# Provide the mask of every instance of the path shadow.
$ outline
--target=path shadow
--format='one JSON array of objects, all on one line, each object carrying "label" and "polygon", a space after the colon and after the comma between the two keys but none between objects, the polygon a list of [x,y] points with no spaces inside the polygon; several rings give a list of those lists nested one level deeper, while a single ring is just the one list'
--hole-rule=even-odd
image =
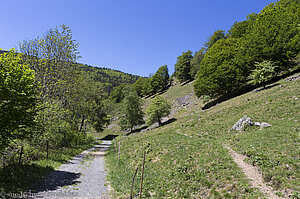
[{"label": "path shadow", "polygon": [[103,143],[100,145],[96,145],[98,146],[93,147],[93,151],[106,151],[109,147],[111,144],[103,144]]},{"label": "path shadow", "polygon": [[81,173],[68,172],[64,171],[54,170],[56,171],[52,171],[49,175],[46,176],[41,180],[33,184],[29,187],[29,190],[33,193],[37,193],[45,191],[53,191],[61,187],[72,185],[79,183],[81,182],[77,180],[81,175]]},{"label": "path shadow", "polygon": [[50,172],[54,170],[52,167],[45,167],[39,166],[35,164],[25,164],[21,165],[12,165],[0,169],[0,192],[1,190],[6,193],[10,193],[23,190],[27,190],[28,189],[28,185],[40,179],[45,175],[49,174]]},{"label": "path shadow", "polygon": [[195,80],[189,80],[187,81],[182,83],[180,86],[184,86],[189,83]]},{"label": "path shadow", "polygon": [[127,136],[134,133],[141,132],[143,130],[148,128],[148,125],[144,125],[135,129],[131,132],[129,131],[127,134],[126,132],[126,136]]},{"label": "path shadow", "polygon": [[162,123],[162,126],[164,126],[172,123],[176,121],[178,119],[174,118],[172,118]]},{"label": "path shadow", "polygon": [[264,87],[258,88],[253,90],[252,92],[259,92],[265,90],[267,90],[276,86],[281,85],[278,83],[277,83]]},{"label": "path shadow", "polygon": [[221,96],[218,98],[204,105],[201,109],[204,110],[208,109],[218,104],[229,100],[244,94],[252,91],[257,92],[264,90],[266,90],[274,87],[280,85],[279,83],[276,83],[271,85],[264,87],[266,88],[258,88],[254,86],[249,86],[245,87],[241,90],[239,92],[233,93],[229,95],[225,96]]},{"label": "path shadow", "polygon": [[133,130],[132,132],[129,132],[126,134],[127,136],[131,134],[141,132],[143,130],[150,128],[150,130],[164,126],[172,123],[176,121],[178,119],[174,118],[172,118],[168,120],[164,122],[163,121],[161,126],[157,126],[159,125],[156,123],[156,127],[154,123],[154,127],[153,127],[146,125],[143,126]]},{"label": "path shadow", "polygon": [[114,135],[111,134],[107,135],[104,137],[98,140],[112,140],[116,138],[117,136],[118,138],[118,135]]}]

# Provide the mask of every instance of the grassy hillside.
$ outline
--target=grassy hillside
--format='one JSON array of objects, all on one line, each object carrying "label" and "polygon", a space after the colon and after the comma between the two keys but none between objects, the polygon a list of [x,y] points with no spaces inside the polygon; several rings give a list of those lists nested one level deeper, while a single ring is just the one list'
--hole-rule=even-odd
[{"label": "grassy hillside", "polygon": [[[172,102],[174,110],[169,119],[175,118],[171,122],[159,128],[138,132],[129,136],[119,136],[116,141],[121,143],[120,159],[118,161],[118,144],[112,145],[107,156],[109,172],[109,180],[113,189],[116,197],[128,197],[130,193],[131,183],[137,164],[139,169],[134,186],[135,193],[139,192],[139,184],[141,176],[141,165],[144,151],[146,151],[146,158],[143,191],[143,197],[162,198],[264,198],[263,194],[251,186],[249,181],[231,157],[228,150],[223,146],[227,145],[237,152],[248,156],[246,161],[260,168],[264,181],[275,189],[277,196],[293,198],[299,198],[300,186],[299,160],[300,154],[299,146],[300,92],[300,80],[288,81],[282,80],[269,86],[269,88],[255,93],[250,92],[219,104],[206,110],[202,110],[203,102],[194,96],[191,83],[181,86],[177,84],[161,95]],[[231,127],[245,114],[256,122],[267,122],[273,126],[261,129],[255,126],[248,127],[241,131],[232,131]],[[118,130],[117,126],[112,126],[110,132]],[[145,99],[147,106],[152,99]]]}]

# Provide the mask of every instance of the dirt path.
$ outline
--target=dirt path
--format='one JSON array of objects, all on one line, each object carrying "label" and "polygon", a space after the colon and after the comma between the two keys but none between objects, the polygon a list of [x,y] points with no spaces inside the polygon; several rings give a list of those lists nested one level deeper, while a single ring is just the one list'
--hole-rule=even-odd
[{"label": "dirt path", "polygon": [[238,165],[242,170],[247,177],[247,178],[251,180],[251,182],[252,186],[258,188],[267,198],[272,199],[280,199],[280,197],[279,197],[274,193],[273,188],[265,184],[263,180],[262,175],[259,171],[257,167],[251,165],[244,162],[245,156],[237,153],[227,146],[225,146],[229,151],[231,156],[233,159]]},{"label": "dirt path", "polygon": [[105,186],[106,180],[106,174],[105,169],[104,158],[105,152],[111,143],[110,141],[103,141],[103,143],[83,152],[75,157],[67,163],[60,166],[60,168],[52,172],[41,181],[40,184],[34,186],[31,190],[33,196],[27,198],[45,198],[54,199],[58,198],[73,199],[81,199],[85,198],[90,199],[105,199],[110,198],[108,194],[107,186]]}]

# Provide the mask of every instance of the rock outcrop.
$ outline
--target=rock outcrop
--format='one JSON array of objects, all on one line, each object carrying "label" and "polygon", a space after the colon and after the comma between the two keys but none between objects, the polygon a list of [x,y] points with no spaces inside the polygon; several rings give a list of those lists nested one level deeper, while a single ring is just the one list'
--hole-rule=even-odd
[{"label": "rock outcrop", "polygon": [[251,126],[253,125],[253,121],[250,119],[252,118],[250,118],[245,115],[239,120],[239,121],[234,124],[234,126],[230,129],[235,130],[242,130],[246,124],[247,125],[250,126],[251,124]]},{"label": "rock outcrop", "polygon": [[261,129],[266,127],[270,127],[272,125],[264,122],[260,123],[262,122],[255,122],[253,123],[252,119],[246,116],[246,115],[242,117],[239,121],[235,123],[231,129],[234,130],[238,130],[238,131],[243,129],[246,126],[253,126],[253,125],[261,127],[259,128]]}]

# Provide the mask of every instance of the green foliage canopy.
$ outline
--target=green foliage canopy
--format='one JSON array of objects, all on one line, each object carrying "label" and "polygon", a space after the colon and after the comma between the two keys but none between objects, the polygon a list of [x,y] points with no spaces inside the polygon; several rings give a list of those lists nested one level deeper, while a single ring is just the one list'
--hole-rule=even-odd
[{"label": "green foliage canopy", "polygon": [[236,89],[241,85],[242,79],[241,73],[243,72],[243,68],[236,66],[235,57],[236,53],[238,49],[240,43],[240,39],[231,38],[226,39],[220,39],[206,52],[201,64],[200,70],[197,75],[197,79],[194,84],[194,90],[197,96],[207,95],[213,97],[221,95],[226,95]]},{"label": "green foliage canopy", "polygon": [[114,87],[112,91],[110,93],[110,98],[114,100],[117,103],[121,102],[123,100],[127,93],[126,91],[128,90],[126,89],[125,88],[130,85],[127,83],[123,83],[118,86]]},{"label": "green foliage canopy", "polygon": [[195,78],[197,74],[200,69],[200,66],[201,62],[204,57],[205,52],[205,48],[201,48],[200,50],[196,52],[192,60],[191,61],[191,70],[190,72],[192,77]]},{"label": "green foliage canopy", "polygon": [[165,100],[162,96],[158,96],[154,98],[149,106],[146,111],[147,117],[148,115],[147,122],[148,124],[152,124],[156,122],[158,122],[159,126],[161,126],[162,125],[161,120],[161,118],[169,115],[170,114],[171,106],[169,102]]},{"label": "green foliage canopy", "polygon": [[264,61],[262,62],[256,62],[255,67],[256,65],[256,69],[252,70],[252,72],[249,76],[248,79],[250,79],[249,83],[256,85],[263,84],[263,88],[264,87],[266,86],[266,82],[270,81],[275,75],[276,77],[276,72],[275,70],[277,66],[272,62],[270,61]]},{"label": "green foliage canopy", "polygon": [[205,44],[205,47],[208,49],[212,47],[217,41],[221,39],[225,39],[226,38],[225,31],[223,30],[217,30],[213,33],[214,34],[210,36],[208,40]]},{"label": "green foliage canopy", "polygon": [[131,132],[132,132],[134,126],[145,123],[144,122],[143,117],[144,114],[142,110],[142,105],[143,103],[140,97],[134,92],[131,92],[127,94],[123,101],[121,112],[121,115],[119,123],[120,127],[124,130],[130,128]]},{"label": "green foliage canopy", "polygon": [[252,30],[253,25],[255,22],[257,14],[253,13],[252,13],[247,16],[247,20],[239,22],[235,22],[231,27],[226,36],[228,38],[241,38],[245,36],[250,30]]},{"label": "green foliage canopy", "polygon": [[155,74],[151,77],[150,82],[152,89],[152,94],[157,93],[157,92],[166,88],[169,82],[169,77],[167,65],[163,65],[165,66],[161,66]]},{"label": "green foliage canopy", "polygon": [[180,82],[184,82],[187,81],[192,80],[191,71],[191,61],[193,58],[192,53],[190,50],[186,52],[181,53],[183,54],[177,57],[177,61],[175,65],[175,75]]},{"label": "green foliage canopy", "polygon": [[21,64],[21,60],[20,55],[17,55],[14,50],[10,50],[8,53],[4,53],[0,55],[0,150],[8,145],[10,140],[17,139],[23,139],[27,137],[30,133],[29,128],[35,125],[35,118],[38,106],[38,101],[35,95],[35,90],[37,87],[35,80],[34,71],[30,69],[27,65]]},{"label": "green foliage canopy", "polygon": [[274,62],[278,65],[278,70],[284,70],[288,66],[290,66],[290,61],[298,55],[300,51],[300,43],[299,32],[297,27],[300,22],[300,0],[282,0],[275,3],[272,3],[267,6],[257,15],[252,27],[244,37],[238,56],[240,59],[240,65],[246,65],[251,70],[255,68],[255,62],[261,62],[264,60],[270,60]]}]

